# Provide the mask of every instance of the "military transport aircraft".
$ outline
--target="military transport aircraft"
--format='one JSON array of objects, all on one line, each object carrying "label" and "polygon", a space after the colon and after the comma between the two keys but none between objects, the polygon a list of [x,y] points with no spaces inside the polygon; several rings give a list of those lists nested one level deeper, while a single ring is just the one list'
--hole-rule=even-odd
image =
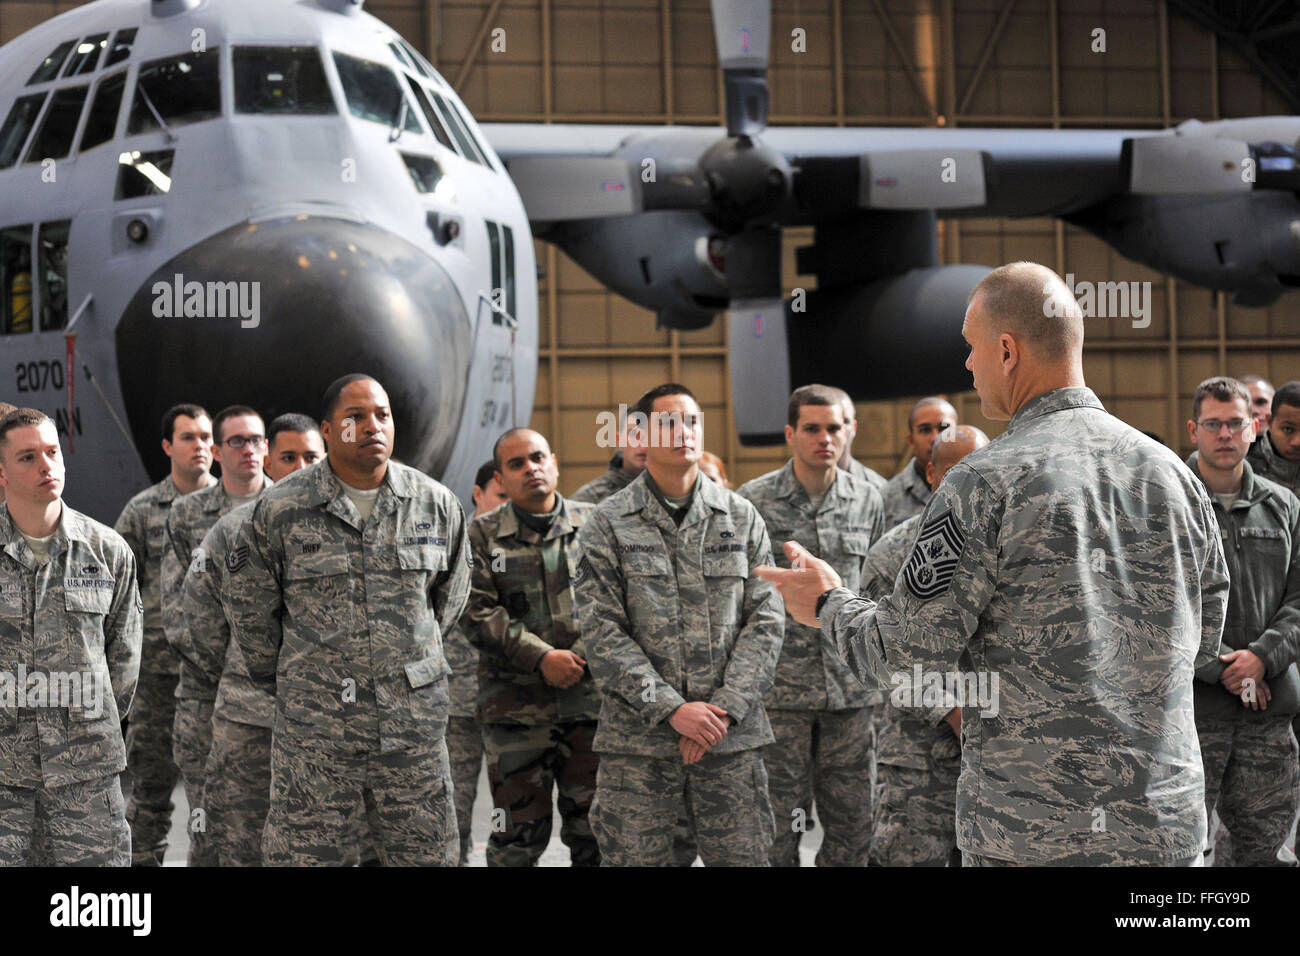
[{"label": "military transport aircraft", "polygon": [[[217,407],[240,399],[266,414],[314,410],[326,384],[343,372],[366,369],[386,384],[395,410],[398,455],[467,497],[473,472],[502,428],[529,420],[536,377],[538,300],[531,233],[557,244],[594,276],[679,330],[699,327],[728,312],[737,427],[746,442],[778,436],[790,386],[814,379],[840,384],[862,399],[968,387],[959,324],[968,292],[986,268],[937,264],[936,216],[1057,216],[1097,233],[1126,256],[1255,306],[1300,283],[1299,117],[1273,117],[1186,125],[1167,130],[766,129],[769,0],[712,0],[715,37],[726,90],[726,128],[477,124],[447,82],[410,44],[351,0],[98,0],[49,20],[0,49],[0,352],[15,378],[0,396],[53,414],[65,439],[71,505],[111,522],[128,496],[165,471],[157,434],[162,411],[181,399]],[[814,225],[814,245],[800,253],[800,272],[815,274],[818,285],[793,307],[780,287],[781,227]]]}]

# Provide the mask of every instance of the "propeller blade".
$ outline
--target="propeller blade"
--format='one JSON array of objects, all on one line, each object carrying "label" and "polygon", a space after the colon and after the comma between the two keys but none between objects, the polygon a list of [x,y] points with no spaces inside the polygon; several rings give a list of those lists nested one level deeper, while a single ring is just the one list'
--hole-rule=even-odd
[{"label": "propeller blade", "polygon": [[729,137],[759,135],[766,127],[769,101],[769,91],[766,77],[771,35],[770,0],[711,0],[712,18],[719,64],[723,71],[725,94],[726,123]]},{"label": "propeller blade", "polygon": [[[746,444],[771,444],[783,441],[788,399],[792,391],[785,305],[781,298],[733,300],[728,314],[731,393],[736,426],[742,442]],[[762,370],[762,374],[755,375],[754,370]]]}]

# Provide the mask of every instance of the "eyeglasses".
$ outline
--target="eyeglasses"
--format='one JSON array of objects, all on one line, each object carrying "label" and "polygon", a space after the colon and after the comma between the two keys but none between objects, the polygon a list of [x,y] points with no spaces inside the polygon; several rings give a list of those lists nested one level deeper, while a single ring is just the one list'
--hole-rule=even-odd
[{"label": "eyeglasses", "polygon": [[233,436],[225,440],[223,444],[227,445],[232,449],[237,451],[242,449],[246,446],[250,446],[255,450],[260,450],[266,446],[266,441],[265,436],[255,435],[253,436]]},{"label": "eyeglasses", "polygon": [[1198,422],[1199,427],[1213,434],[1219,433],[1225,424],[1228,428],[1231,435],[1238,435],[1253,420],[1236,418],[1226,422],[1222,422],[1216,419],[1209,419]]}]

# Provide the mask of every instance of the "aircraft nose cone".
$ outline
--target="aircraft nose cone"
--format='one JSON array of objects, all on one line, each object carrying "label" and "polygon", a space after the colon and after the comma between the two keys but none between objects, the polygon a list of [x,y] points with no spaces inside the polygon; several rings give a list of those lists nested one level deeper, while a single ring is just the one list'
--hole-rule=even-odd
[{"label": "aircraft nose cone", "polygon": [[167,465],[159,447],[159,424],[166,409],[180,402],[198,402],[214,414],[228,404],[248,404],[268,421],[285,412],[301,412],[319,421],[322,393],[333,380],[352,371],[370,374],[388,391],[396,427],[395,457],[438,476],[449,459],[460,417],[472,344],[470,322],[450,276],[438,262],[402,238],[367,225],[324,217],[296,217],[233,227],[186,250],[155,272],[132,299],[116,332],[122,390],[133,435],[151,474],[164,474]]}]

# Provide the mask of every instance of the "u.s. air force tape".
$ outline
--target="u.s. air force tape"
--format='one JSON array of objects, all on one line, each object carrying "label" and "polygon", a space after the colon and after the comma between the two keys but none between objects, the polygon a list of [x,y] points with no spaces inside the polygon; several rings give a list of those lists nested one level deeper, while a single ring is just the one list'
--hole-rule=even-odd
[{"label": "u.s. air force tape", "polygon": [[927,600],[940,594],[948,587],[955,573],[965,542],[965,537],[952,512],[948,510],[924,524],[904,569],[904,581],[911,592],[919,599]]}]

